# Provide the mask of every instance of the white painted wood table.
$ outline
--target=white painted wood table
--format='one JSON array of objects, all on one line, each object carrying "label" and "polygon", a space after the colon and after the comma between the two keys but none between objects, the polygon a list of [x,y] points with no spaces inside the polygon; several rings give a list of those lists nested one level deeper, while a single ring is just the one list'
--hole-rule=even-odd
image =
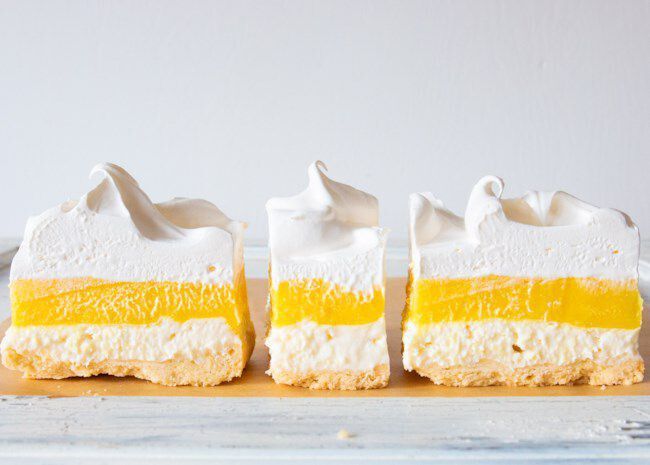
[{"label": "white painted wood table", "polygon": [[[82,463],[160,464],[209,463],[401,463],[456,463],[470,461],[477,463],[650,463],[650,397],[638,396],[586,397],[444,398],[217,398],[165,397],[94,397],[52,398],[37,396],[0,396],[0,464],[45,463],[59,464]],[[8,268],[0,269],[0,320],[8,315]],[[643,294],[648,298],[650,289],[650,266],[642,263]],[[650,259],[649,244],[645,242],[643,256]],[[342,429],[349,432],[349,438],[338,438]]]}]

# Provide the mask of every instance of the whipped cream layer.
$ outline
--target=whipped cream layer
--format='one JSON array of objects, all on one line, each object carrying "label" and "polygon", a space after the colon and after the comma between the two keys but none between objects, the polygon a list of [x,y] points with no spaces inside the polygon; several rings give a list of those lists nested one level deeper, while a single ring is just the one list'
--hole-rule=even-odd
[{"label": "whipped cream layer", "polygon": [[243,232],[246,224],[231,220],[214,205],[204,200],[179,198],[155,205],[127,172],[116,165],[106,163],[95,166],[90,175],[101,174],[104,178],[97,186],[78,201],[69,201],[28,220],[22,244],[12,263],[10,280],[68,278],[84,276],[115,281],[174,281],[219,284],[231,283],[243,266]]},{"label": "whipped cream layer", "polygon": [[509,369],[545,364],[558,366],[586,360],[605,365],[640,359],[637,349],[639,329],[630,330],[593,328],[581,328],[566,324],[538,321],[514,321],[496,319],[470,322],[452,322],[418,325],[409,322],[405,324],[403,336],[404,347],[403,358],[405,370],[415,370],[439,367],[472,366],[484,361],[497,362]]},{"label": "whipped cream layer", "polygon": [[272,328],[266,339],[266,345],[270,350],[271,361],[268,373],[272,374],[275,370],[296,373],[305,373],[323,371],[369,371],[380,365],[388,365],[389,361],[385,333],[385,322],[383,317],[372,323],[360,325],[321,325],[305,319],[297,324]]},{"label": "whipped cream layer", "polygon": [[325,165],[321,162],[314,162],[308,169],[309,187],[294,197],[269,199],[266,206],[269,218],[269,243],[271,258],[271,281],[276,284],[282,281],[319,278],[342,286],[348,290],[371,292],[375,286],[383,286],[384,276],[384,252],[388,230],[378,227],[378,203],[375,197],[349,186],[331,180],[324,173]]},{"label": "whipped cream layer", "polygon": [[234,333],[224,318],[194,319],[179,323],[165,317],[158,324],[146,325],[91,325],[87,324],[40,326],[10,327],[0,345],[0,350],[12,349],[18,353],[50,360],[70,363],[86,366],[94,362],[117,360],[124,360],[162,362],[173,360],[191,361],[199,363],[225,352],[235,347],[242,348],[242,342],[238,335]]},{"label": "whipped cream layer", "polygon": [[488,175],[479,181],[472,191],[464,217],[457,216],[445,208],[442,202],[429,193],[411,194],[410,199],[410,222],[409,229],[412,278],[453,278],[492,275],[551,278],[564,277],[590,277],[619,280],[636,279],[639,253],[639,232],[628,216],[616,210],[592,206],[564,192],[530,192],[520,198],[501,199],[504,186],[502,179]]}]

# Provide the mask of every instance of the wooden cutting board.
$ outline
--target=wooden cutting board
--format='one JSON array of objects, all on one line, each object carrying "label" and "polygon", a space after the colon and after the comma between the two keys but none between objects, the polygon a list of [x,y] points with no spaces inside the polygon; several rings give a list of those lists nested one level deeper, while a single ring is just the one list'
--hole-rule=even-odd
[{"label": "wooden cutting board", "polygon": [[[0,366],[0,395],[40,395],[57,397],[82,396],[186,396],[209,397],[481,397],[504,396],[592,396],[615,395],[650,395],[650,381],[630,386],[615,386],[603,388],[596,386],[517,387],[482,387],[460,388],[437,386],[413,373],[403,371],[401,360],[400,319],[405,297],[405,278],[390,278],[387,284],[387,323],[389,350],[391,359],[391,376],[388,388],[365,391],[314,391],[303,388],[277,385],[264,373],[268,366],[269,354],[263,343],[266,321],[265,312],[267,281],[262,279],[252,279],[248,281],[249,302],[257,334],[256,347],[242,377],[229,383],[213,387],[166,387],[133,378],[120,378],[105,376],[59,380],[32,380],[22,379],[19,373]],[[641,333],[641,353],[646,361],[650,361],[650,336],[647,325]],[[10,323],[7,319],[0,328],[0,335],[4,334]]]}]

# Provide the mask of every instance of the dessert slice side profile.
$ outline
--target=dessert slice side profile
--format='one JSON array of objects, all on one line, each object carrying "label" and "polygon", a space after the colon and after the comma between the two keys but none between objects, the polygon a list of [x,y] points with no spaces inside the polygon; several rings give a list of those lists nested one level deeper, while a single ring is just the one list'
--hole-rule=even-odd
[{"label": "dessert slice side profile", "polygon": [[28,220],[23,241],[12,264],[10,275],[12,323],[1,344],[2,362],[6,367],[21,371],[26,378],[61,378],[98,375],[133,376],[166,385],[215,385],[241,375],[253,349],[255,332],[249,316],[243,260],[243,232],[246,224],[231,220],[214,205],[204,200],[178,198],[155,205],[126,171],[116,165],[105,163],[95,167],[91,174],[104,177],[100,183],[78,201],[68,201]]},{"label": "dessert slice side profile", "polygon": [[269,220],[270,272],[269,325],[266,341],[270,354],[270,366],[268,372],[276,383],[319,389],[355,390],[385,387],[389,378],[389,366],[384,315],[385,289],[384,255],[387,231],[378,226],[378,203],[375,197],[330,179],[324,174],[325,164],[317,161],[308,168],[309,184],[306,190],[293,197],[270,199],[267,204]]},{"label": "dessert slice side profile", "polygon": [[480,180],[471,193],[464,218],[455,215],[430,193],[412,194],[410,198],[410,265],[406,307],[403,316],[403,362],[406,370],[414,371],[438,384],[454,386],[591,384],[598,385],[631,384],[643,380],[644,364],[637,350],[642,312],[642,300],[638,290],[639,233],[630,218],[617,210],[595,207],[563,192],[530,192],[520,198],[502,199],[503,181],[491,175]]}]

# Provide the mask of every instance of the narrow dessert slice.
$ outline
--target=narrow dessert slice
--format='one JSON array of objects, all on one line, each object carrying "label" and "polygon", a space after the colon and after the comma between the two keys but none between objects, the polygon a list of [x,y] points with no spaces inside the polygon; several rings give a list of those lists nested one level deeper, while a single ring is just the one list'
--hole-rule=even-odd
[{"label": "narrow dessert slice", "polygon": [[644,368],[638,349],[642,302],[637,288],[639,245],[639,232],[627,216],[615,210],[593,207],[563,192],[531,192],[520,198],[500,199],[504,183],[498,178],[489,176],[480,180],[471,195],[464,219],[454,215],[429,193],[412,195],[410,201],[410,237],[411,263],[407,302],[403,320],[403,360],[406,370],[413,370],[439,384],[458,386],[505,384],[510,385],[547,385],[577,383],[602,384],[629,384],[642,381]]},{"label": "narrow dessert slice", "polygon": [[103,163],[91,172],[105,175],[100,184],[77,202],[67,202],[28,221],[23,242],[12,264],[10,280],[12,313],[12,324],[1,344],[3,365],[21,371],[28,378],[60,378],[106,374],[137,377],[168,385],[215,385],[241,375],[254,345],[254,332],[249,316],[244,273],[242,239],[245,224],[229,220],[214,204],[201,200],[179,199],[154,205],[130,175],[118,166]]},{"label": "narrow dessert slice", "polygon": [[270,271],[270,326],[266,341],[271,357],[269,373],[277,383],[301,386],[317,389],[363,389],[383,387],[388,383],[389,369],[384,316],[384,256],[386,231],[378,227],[378,204],[376,198],[346,185],[332,181],[325,176],[322,161],[309,166],[309,187],[295,197],[271,199],[267,204],[269,219],[271,264]]}]

